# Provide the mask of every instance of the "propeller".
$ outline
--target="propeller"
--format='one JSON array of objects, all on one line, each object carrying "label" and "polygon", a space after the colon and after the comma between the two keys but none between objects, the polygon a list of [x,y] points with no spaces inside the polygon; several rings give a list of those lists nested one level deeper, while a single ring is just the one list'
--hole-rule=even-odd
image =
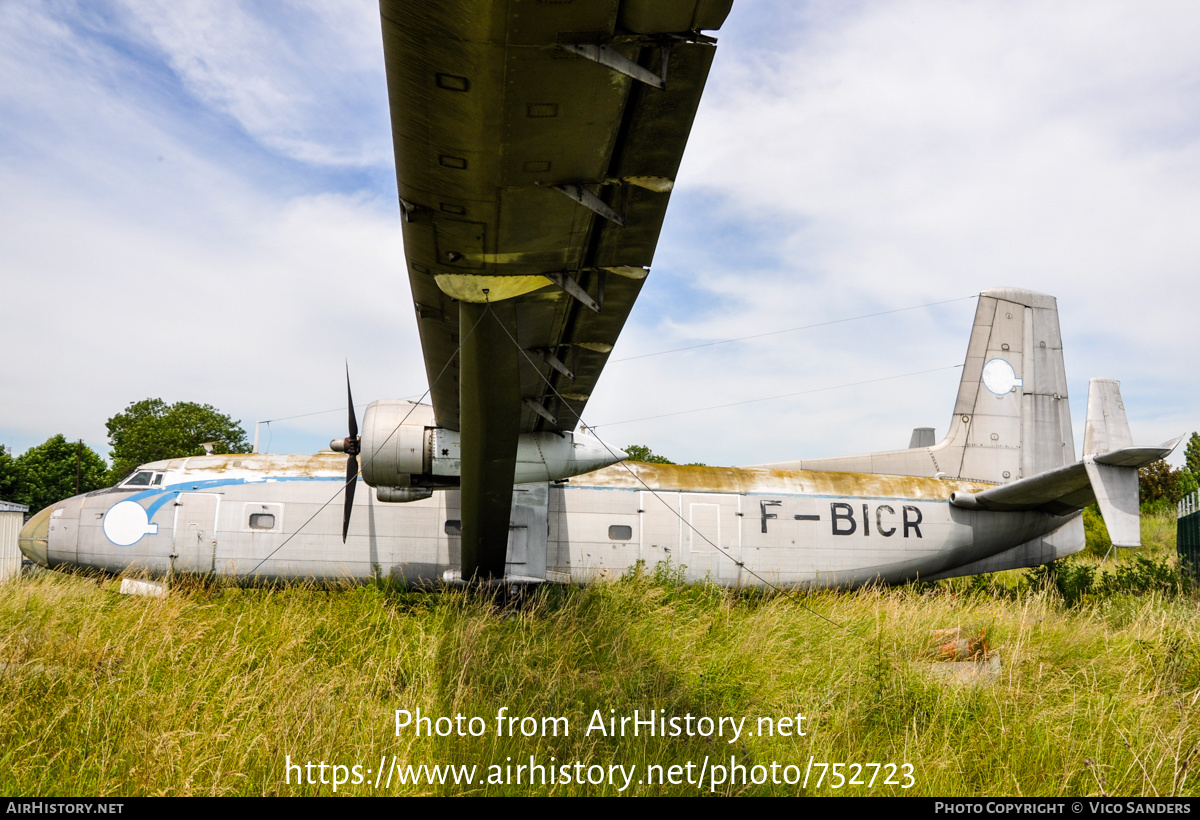
[{"label": "propeller", "polygon": [[336,439],[331,442],[331,449],[347,454],[346,476],[344,502],[343,529],[343,542],[346,542],[359,470],[357,456],[361,451],[361,443],[358,432],[347,364],[346,375],[348,410],[348,424],[349,436],[344,439]]}]

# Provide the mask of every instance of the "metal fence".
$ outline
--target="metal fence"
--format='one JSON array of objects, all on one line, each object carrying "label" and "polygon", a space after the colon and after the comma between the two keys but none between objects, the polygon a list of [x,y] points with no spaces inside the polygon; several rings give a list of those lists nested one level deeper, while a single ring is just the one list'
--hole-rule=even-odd
[{"label": "metal fence", "polygon": [[1190,570],[1194,577],[1200,578],[1200,489],[1180,500],[1177,506],[1177,550],[1182,566]]}]

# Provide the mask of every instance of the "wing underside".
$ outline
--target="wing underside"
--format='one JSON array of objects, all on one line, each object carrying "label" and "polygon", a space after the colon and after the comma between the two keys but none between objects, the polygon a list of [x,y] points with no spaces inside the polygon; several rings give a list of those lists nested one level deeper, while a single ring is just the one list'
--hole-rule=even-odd
[{"label": "wing underside", "polygon": [[384,1],[381,6],[399,192],[404,214],[405,253],[433,401],[439,425],[459,429],[458,346],[469,328],[462,328],[457,302],[492,302],[525,355],[518,357],[522,431],[573,430],[636,298],[653,257],[671,189],[715,50],[713,40],[699,32],[720,27],[732,1],[662,0],[555,0],[440,0],[434,3]]},{"label": "wing underside", "polygon": [[652,263],[670,194],[715,50],[715,40],[701,32],[721,27],[733,0],[440,0],[433,2],[382,0],[383,38],[407,266],[437,424],[462,433],[463,577],[501,577],[517,437],[523,433],[575,429]]}]

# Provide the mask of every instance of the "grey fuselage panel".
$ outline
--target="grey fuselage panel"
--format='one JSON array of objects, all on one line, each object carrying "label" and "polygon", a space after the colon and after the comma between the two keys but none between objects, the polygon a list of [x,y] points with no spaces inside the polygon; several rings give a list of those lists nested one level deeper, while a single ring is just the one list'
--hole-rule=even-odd
[{"label": "grey fuselage panel", "polygon": [[[511,579],[581,583],[622,574],[640,562],[650,567],[665,561],[681,569],[687,581],[710,581],[723,586],[854,586],[872,582],[902,583],[936,575],[945,576],[1057,530],[1069,519],[1037,512],[999,512],[957,509],[948,502],[951,492],[979,490],[984,485],[924,478],[843,473],[652,465],[626,462],[557,484],[519,484],[514,495],[506,573]],[[50,515],[47,564],[161,576],[176,572],[208,574],[249,583],[287,579],[353,583],[384,577],[422,585],[450,579],[459,566],[459,492],[450,490],[410,503],[382,503],[366,486],[359,489],[347,542],[341,540],[344,456],[330,453],[316,456],[218,456],[176,460],[144,466],[165,474],[161,487],[97,492],[58,503]]]}]

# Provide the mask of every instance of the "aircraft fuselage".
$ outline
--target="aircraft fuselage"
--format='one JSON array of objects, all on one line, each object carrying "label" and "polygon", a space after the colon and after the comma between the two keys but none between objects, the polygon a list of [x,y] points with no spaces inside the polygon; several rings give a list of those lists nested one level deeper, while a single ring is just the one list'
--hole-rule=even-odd
[{"label": "aircraft fuselage", "polygon": [[[640,561],[650,566],[670,561],[688,581],[708,580],[723,586],[853,586],[876,581],[895,583],[959,574],[954,571],[1015,549],[1063,527],[1075,518],[1032,512],[993,512],[958,509],[948,502],[951,493],[989,485],[927,478],[826,472],[695,467],[626,463],[560,482],[517,485],[510,523],[506,575],[513,580],[581,583],[621,574]],[[152,576],[191,573],[229,577],[245,583],[278,579],[359,582],[385,576],[413,583],[436,583],[454,579],[460,560],[459,492],[449,489],[409,503],[382,503],[368,487],[359,488],[347,541],[341,540],[344,456],[330,453],[313,456],[217,456],[170,460],[142,466],[139,486],[121,485],[63,501],[32,519],[22,533],[22,549],[34,560],[49,567],[79,567],[116,572],[140,571]]]}]

